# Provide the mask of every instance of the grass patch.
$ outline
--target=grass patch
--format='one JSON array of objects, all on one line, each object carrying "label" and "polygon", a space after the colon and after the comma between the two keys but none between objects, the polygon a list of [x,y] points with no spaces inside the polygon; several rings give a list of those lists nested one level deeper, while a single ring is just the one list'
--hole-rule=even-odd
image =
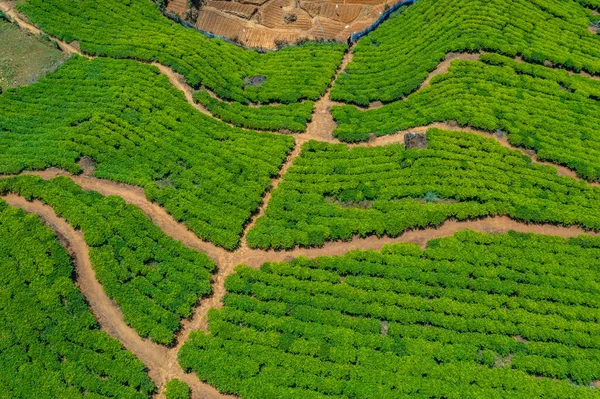
[{"label": "grass patch", "polygon": [[34,35],[23,31],[16,24],[0,19],[0,60],[0,87],[5,88],[15,87],[33,83],[41,76],[53,71],[67,58],[60,50],[56,49],[52,43]]}]

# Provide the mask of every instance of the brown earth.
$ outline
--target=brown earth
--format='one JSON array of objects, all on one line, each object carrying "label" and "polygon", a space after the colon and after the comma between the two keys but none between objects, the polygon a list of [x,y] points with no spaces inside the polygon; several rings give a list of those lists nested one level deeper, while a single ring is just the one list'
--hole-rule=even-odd
[{"label": "brown earth", "polygon": [[[338,104],[330,99],[331,85],[325,93],[322,98],[315,102],[315,109],[314,109],[311,122],[307,125],[307,129],[305,133],[295,135],[297,142],[304,142],[310,139],[329,142],[339,142],[332,134],[337,125],[333,119],[330,110],[332,106]],[[352,60],[353,56],[351,49],[348,49],[344,55],[341,63],[332,81],[335,82],[340,74]]]},{"label": "brown earth", "polygon": [[351,34],[362,30],[371,25],[387,7],[394,4],[400,0],[233,0],[229,1],[209,0],[197,11],[188,9],[188,0],[169,0],[166,10],[185,19],[194,13],[198,14],[195,24],[198,28],[230,39],[249,47],[271,49],[282,43],[294,44],[299,39],[316,40],[320,39],[346,41]]}]

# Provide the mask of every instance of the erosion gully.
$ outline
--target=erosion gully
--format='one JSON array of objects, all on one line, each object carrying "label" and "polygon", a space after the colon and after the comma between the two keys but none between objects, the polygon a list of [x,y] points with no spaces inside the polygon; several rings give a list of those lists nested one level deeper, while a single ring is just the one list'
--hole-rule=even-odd
[{"label": "erosion gully", "polygon": [[[554,235],[567,238],[591,233],[578,227],[527,224],[515,221],[507,217],[492,217],[471,221],[447,220],[441,227],[407,231],[397,238],[372,236],[365,238],[355,237],[349,242],[330,242],[319,248],[298,248],[288,251],[268,251],[251,249],[246,242],[247,233],[264,213],[274,190],[301,151],[302,144],[310,140],[339,143],[332,134],[336,126],[329,109],[338,103],[331,100],[329,88],[324,96],[315,103],[315,111],[305,133],[293,134],[296,143],[264,197],[263,202],[244,231],[239,249],[228,251],[200,239],[184,225],[178,222],[161,207],[147,200],[142,188],[93,177],[93,169],[85,166],[82,175],[72,175],[62,170],[52,168],[42,171],[22,173],[49,179],[59,176],[67,176],[84,189],[96,191],[106,196],[116,195],[139,208],[166,234],[190,248],[205,253],[217,263],[217,271],[213,278],[211,295],[200,300],[192,316],[183,322],[173,347],[166,347],[142,338],[124,322],[122,313],[117,304],[108,297],[97,280],[89,258],[89,250],[81,232],[74,229],[49,206],[37,201],[29,201],[13,193],[0,197],[10,205],[37,215],[52,229],[69,252],[76,266],[77,283],[102,328],[117,339],[146,365],[149,375],[159,388],[156,398],[164,398],[163,385],[172,378],[178,378],[190,385],[193,399],[234,398],[220,393],[213,387],[200,381],[195,374],[186,374],[177,363],[177,353],[193,330],[208,331],[207,318],[208,309],[222,307],[222,299],[225,294],[224,280],[234,272],[236,266],[242,264],[257,268],[263,263],[287,261],[299,256],[310,257],[342,255],[353,250],[379,250],[385,245],[395,243],[414,243],[424,248],[429,240],[449,236],[464,229],[487,233],[502,233],[512,230],[520,232]],[[521,151],[536,163],[553,166],[559,175],[578,178],[571,169],[536,160],[534,152],[512,147],[504,137],[492,136],[487,132],[459,126],[456,122],[438,123],[411,129],[410,132],[424,132],[430,128],[465,131],[496,139],[503,146]],[[184,93],[187,102],[204,114],[212,116],[205,108],[193,101],[193,90],[181,75],[161,64],[153,63],[170,81],[172,85]],[[426,87],[433,76],[447,72],[450,62],[456,59],[479,59],[479,54],[450,53],[426,79],[420,88]],[[38,35],[41,31],[18,14],[11,3],[1,2],[0,9],[24,29]],[[378,146],[403,142],[407,130],[396,134],[372,139],[367,142],[348,146]],[[70,44],[52,37],[63,51],[89,58],[94,58],[82,53],[76,44]],[[352,52],[350,48],[344,56],[332,83],[352,59]],[[374,102],[368,108],[376,108],[382,104]]]}]

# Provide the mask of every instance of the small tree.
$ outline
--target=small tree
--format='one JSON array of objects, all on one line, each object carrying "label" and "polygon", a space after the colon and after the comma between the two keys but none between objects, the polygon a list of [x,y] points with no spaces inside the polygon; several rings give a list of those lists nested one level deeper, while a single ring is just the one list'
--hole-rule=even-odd
[{"label": "small tree", "polygon": [[155,1],[159,8],[161,12],[165,12],[166,8],[166,4],[165,0],[155,0]]}]

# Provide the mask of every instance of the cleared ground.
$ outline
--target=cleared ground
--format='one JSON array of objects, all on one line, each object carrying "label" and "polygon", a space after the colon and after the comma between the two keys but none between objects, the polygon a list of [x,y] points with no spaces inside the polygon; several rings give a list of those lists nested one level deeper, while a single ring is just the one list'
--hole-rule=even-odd
[{"label": "cleared ground", "polygon": [[62,64],[67,57],[59,50],[55,48],[52,44],[22,30],[16,25],[0,19],[0,60],[0,87],[7,88],[19,86],[35,82],[39,77],[55,70]]},{"label": "cleared ground", "polygon": [[221,1],[207,0],[200,9],[188,8],[188,0],[172,0],[168,2],[167,10],[191,21],[200,29],[237,41],[247,46],[271,49],[280,44],[288,43],[292,44],[301,39],[320,40],[320,39],[346,41],[353,32],[358,32],[370,26],[384,10],[398,1],[396,0],[243,0]]}]

